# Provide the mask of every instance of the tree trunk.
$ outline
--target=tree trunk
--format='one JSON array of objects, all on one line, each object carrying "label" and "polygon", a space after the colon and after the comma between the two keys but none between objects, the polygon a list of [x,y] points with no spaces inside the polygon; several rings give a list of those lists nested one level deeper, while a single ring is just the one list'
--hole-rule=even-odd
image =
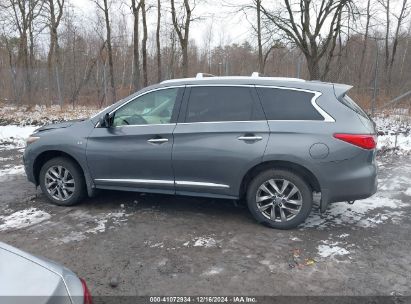
[{"label": "tree trunk", "polygon": [[148,84],[148,80],[147,63],[147,34],[147,24],[146,15],[145,0],[141,0],[141,9],[142,13],[143,31],[142,47],[143,71],[143,82],[145,88]]},{"label": "tree trunk", "polygon": [[111,34],[111,30],[109,16],[109,10],[107,0],[103,0],[104,4],[104,13],[105,17],[107,41],[108,61],[109,66],[110,96],[110,102],[113,103],[116,101],[116,97],[115,82],[114,76],[113,55],[112,49]]},{"label": "tree trunk", "polygon": [[262,42],[261,23],[261,0],[256,0],[257,18],[257,30],[258,50],[258,72],[262,74],[264,73],[264,62],[263,55]]},{"label": "tree trunk", "polygon": [[318,60],[309,56],[306,55],[307,64],[309,73],[310,80],[319,80],[320,78],[320,68]]},{"label": "tree trunk", "polygon": [[140,87],[139,79],[140,77],[140,60],[139,55],[140,57],[139,50],[139,17],[140,3],[136,4],[136,0],[132,0],[132,7],[134,20],[133,33],[133,70],[132,81],[134,90],[137,91]]},{"label": "tree trunk", "polygon": [[190,7],[189,0],[184,0],[184,9],[185,11],[184,22],[182,26],[179,23],[175,7],[175,1],[171,0],[171,8],[172,18],[174,29],[178,36],[182,52],[182,71],[183,77],[188,77],[188,45],[189,33],[191,18],[192,11]]},{"label": "tree trunk", "polygon": [[49,23],[50,35],[50,45],[47,57],[48,80],[48,96],[50,105],[52,105],[53,99],[54,98],[53,93],[54,89],[53,80],[53,61],[52,63],[55,47],[55,42],[57,38],[57,33],[55,25],[55,11],[54,4],[53,0],[49,0],[50,19]]},{"label": "tree trunk", "polygon": [[367,5],[367,11],[366,22],[364,38],[362,51],[361,56],[361,58],[359,68],[359,86],[362,87],[362,79],[364,66],[364,62],[367,48],[368,44],[368,37],[370,21],[371,18],[370,9],[371,0],[368,0]]},{"label": "tree trunk", "polygon": [[[58,33],[57,31],[63,14],[64,0],[60,1],[57,1],[58,8],[59,10],[57,16],[54,0],[48,0],[49,9],[50,13],[49,19],[50,41],[50,45],[47,57],[48,83],[48,98],[51,105],[54,97],[54,77],[55,77],[56,81],[57,91],[60,105],[63,105],[63,100],[61,92],[61,88],[60,77],[59,73],[61,68],[60,65],[60,52],[58,40]],[[53,74],[53,66],[55,66],[55,76]]]},{"label": "tree trunk", "polygon": [[387,0],[385,8],[386,10],[386,24],[385,43],[385,66],[386,72],[388,72],[389,60],[389,55],[390,57],[389,50],[389,43],[390,25],[390,0]]},{"label": "tree trunk", "polygon": [[188,47],[186,43],[185,42],[182,46],[181,44],[182,50],[182,69],[183,77],[188,77]]},{"label": "tree trunk", "polygon": [[156,37],[157,57],[157,81],[160,82],[161,82],[162,78],[161,59],[161,53],[160,36],[161,16],[161,0],[157,0],[157,22]]}]

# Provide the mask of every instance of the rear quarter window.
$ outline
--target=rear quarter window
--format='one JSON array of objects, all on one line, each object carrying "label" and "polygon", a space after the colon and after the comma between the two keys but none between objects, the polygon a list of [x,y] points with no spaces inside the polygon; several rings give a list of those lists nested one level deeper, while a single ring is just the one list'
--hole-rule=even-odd
[{"label": "rear quarter window", "polygon": [[263,106],[264,111],[268,120],[324,120],[323,116],[315,109],[311,102],[312,98],[314,97],[314,93],[312,93],[301,91],[285,89],[265,88],[258,87],[257,90]]}]

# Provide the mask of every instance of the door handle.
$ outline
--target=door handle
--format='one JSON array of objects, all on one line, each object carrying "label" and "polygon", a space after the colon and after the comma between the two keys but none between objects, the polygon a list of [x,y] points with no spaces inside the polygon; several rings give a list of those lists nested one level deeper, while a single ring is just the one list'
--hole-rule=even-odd
[{"label": "door handle", "polygon": [[263,139],[263,137],[259,136],[249,135],[251,136],[242,136],[238,137],[238,140],[247,141],[259,141]]},{"label": "door handle", "polygon": [[156,144],[160,144],[167,143],[169,140],[167,138],[154,138],[147,141],[150,143]]}]

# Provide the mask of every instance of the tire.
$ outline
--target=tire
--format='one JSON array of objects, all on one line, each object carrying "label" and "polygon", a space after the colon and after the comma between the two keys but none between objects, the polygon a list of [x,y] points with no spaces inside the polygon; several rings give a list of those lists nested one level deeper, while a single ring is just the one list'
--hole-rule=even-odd
[{"label": "tire", "polygon": [[48,199],[51,202],[56,205],[63,206],[71,206],[80,203],[86,195],[86,186],[83,173],[80,167],[70,159],[62,157],[57,157],[46,162],[41,168],[39,177],[40,185],[42,191]]},{"label": "tire", "polygon": [[[301,177],[289,171],[272,169],[263,172],[259,174],[252,180],[247,189],[247,202],[249,210],[257,221],[269,227],[279,229],[291,229],[296,227],[305,221],[311,211],[313,202],[312,191],[308,183],[304,181]],[[273,185],[273,180],[276,187],[279,191],[277,191]],[[288,193],[291,196],[287,199]],[[296,186],[297,192],[294,191]]]}]

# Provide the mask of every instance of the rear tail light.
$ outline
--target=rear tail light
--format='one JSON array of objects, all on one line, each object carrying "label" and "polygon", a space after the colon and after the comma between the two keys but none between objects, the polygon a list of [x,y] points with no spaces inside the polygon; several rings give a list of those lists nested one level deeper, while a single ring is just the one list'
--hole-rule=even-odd
[{"label": "rear tail light", "polygon": [[362,148],[364,149],[371,150],[375,148],[376,148],[377,143],[377,139],[376,135],[368,134],[334,134],[334,137],[338,139],[349,143]]},{"label": "rear tail light", "polygon": [[82,302],[85,304],[92,304],[92,297],[90,292],[85,281],[85,280],[80,278],[82,284],[83,290],[84,301]]}]

